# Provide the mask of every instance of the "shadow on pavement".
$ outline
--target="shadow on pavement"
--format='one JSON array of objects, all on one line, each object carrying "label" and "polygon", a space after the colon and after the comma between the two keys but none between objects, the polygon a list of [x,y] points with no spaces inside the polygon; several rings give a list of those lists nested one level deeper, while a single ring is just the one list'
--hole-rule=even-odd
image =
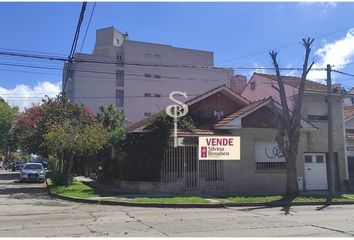
[{"label": "shadow on pavement", "polygon": [[19,173],[17,172],[9,172],[1,171],[0,174],[0,197],[13,198],[35,198],[42,197],[49,198],[49,195],[47,195],[47,191],[46,186],[44,183],[20,183],[19,180]]},{"label": "shadow on pavement", "polygon": [[10,172],[0,171],[0,181],[3,180],[15,180],[19,179],[19,172]]}]

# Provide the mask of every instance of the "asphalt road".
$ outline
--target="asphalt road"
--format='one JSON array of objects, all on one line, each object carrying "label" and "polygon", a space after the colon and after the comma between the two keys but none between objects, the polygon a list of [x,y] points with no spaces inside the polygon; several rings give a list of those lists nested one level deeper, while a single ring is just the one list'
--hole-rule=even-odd
[{"label": "asphalt road", "polygon": [[7,237],[13,236],[22,237],[55,237],[98,236],[110,236],[121,237],[125,236],[146,237],[163,237],[167,236],[180,237],[185,236],[192,237],[201,236],[210,237],[215,236],[236,237],[276,236],[299,237],[304,236],[323,237],[327,236],[332,237],[340,236],[347,237],[354,237],[354,206],[313,206],[284,208],[278,207],[274,208],[252,207],[217,209],[168,209],[95,205],[75,203],[51,198],[46,193],[45,184],[18,183],[18,173],[6,173],[0,169],[0,237]]}]

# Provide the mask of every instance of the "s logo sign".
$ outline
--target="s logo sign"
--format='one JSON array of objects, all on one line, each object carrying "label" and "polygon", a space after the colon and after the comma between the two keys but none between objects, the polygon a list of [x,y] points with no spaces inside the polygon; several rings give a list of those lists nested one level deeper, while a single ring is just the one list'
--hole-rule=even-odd
[{"label": "s logo sign", "polygon": [[174,102],[177,104],[167,106],[165,111],[167,115],[168,115],[173,118],[174,122],[174,147],[177,147],[177,122],[179,117],[181,117],[185,116],[188,112],[188,106],[182,102],[174,98],[174,95],[181,95],[185,98],[188,98],[186,92],[184,92],[174,91],[169,94],[169,98]]}]

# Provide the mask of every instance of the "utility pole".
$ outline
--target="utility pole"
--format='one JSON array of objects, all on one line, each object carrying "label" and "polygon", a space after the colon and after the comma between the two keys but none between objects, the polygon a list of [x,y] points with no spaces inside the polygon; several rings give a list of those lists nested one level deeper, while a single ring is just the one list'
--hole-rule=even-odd
[{"label": "utility pole", "polygon": [[335,195],[335,184],[334,167],[334,163],[333,142],[333,128],[332,107],[332,93],[331,72],[331,66],[328,64],[326,69],[327,73],[327,86],[328,94],[327,98],[328,116],[328,154],[327,165],[328,169],[327,174],[328,172],[327,180],[328,178],[328,184],[329,196],[332,197]]}]

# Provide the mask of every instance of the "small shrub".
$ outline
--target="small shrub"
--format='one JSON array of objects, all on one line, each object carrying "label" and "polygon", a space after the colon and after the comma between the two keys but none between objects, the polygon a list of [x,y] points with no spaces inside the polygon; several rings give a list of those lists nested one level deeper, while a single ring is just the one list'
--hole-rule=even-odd
[{"label": "small shrub", "polygon": [[51,180],[53,184],[54,185],[58,186],[61,185],[65,185],[66,179],[65,175],[62,174],[58,171],[53,171],[49,173],[49,177]]}]

